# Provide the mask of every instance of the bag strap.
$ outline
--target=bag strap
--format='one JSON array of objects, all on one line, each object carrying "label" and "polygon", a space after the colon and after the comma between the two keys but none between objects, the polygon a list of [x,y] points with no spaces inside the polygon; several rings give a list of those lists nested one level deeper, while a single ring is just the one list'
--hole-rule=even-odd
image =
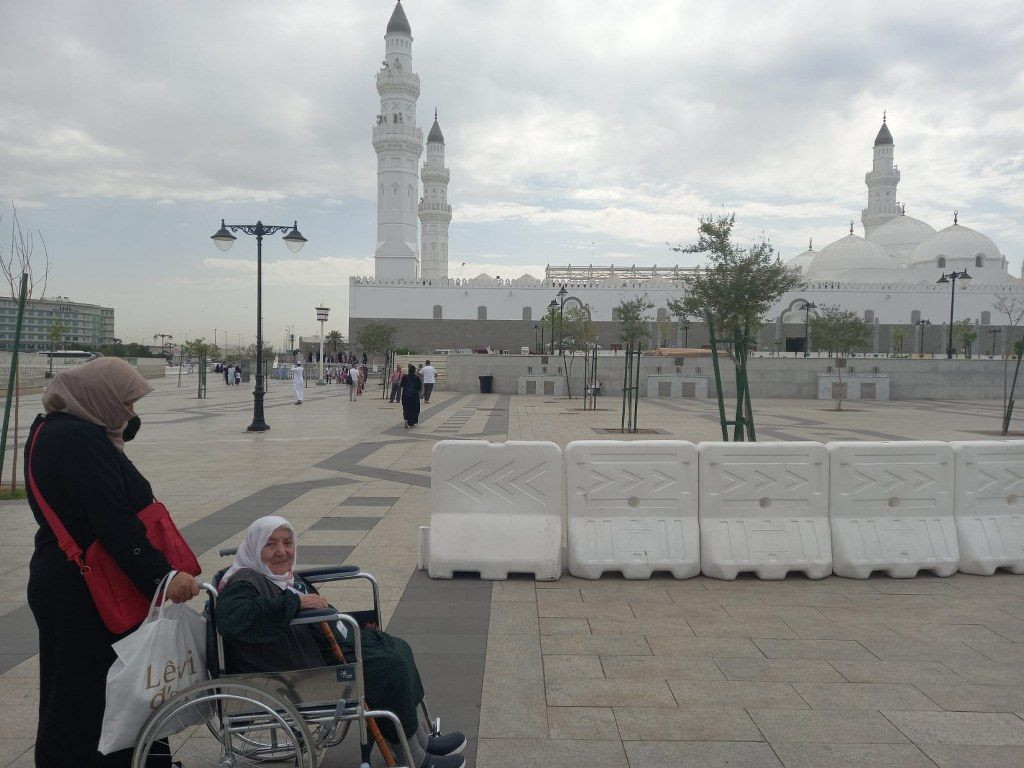
[{"label": "bag strap", "polygon": [[45,419],[36,430],[29,449],[29,457],[27,465],[27,471],[29,488],[42,512],[44,517],[57,539],[58,546],[66,555],[69,561],[75,562],[83,574],[90,569],[82,560],[82,549],[72,537],[60,519],[42,495],[35,480],[32,468],[36,443],[45,423]]}]

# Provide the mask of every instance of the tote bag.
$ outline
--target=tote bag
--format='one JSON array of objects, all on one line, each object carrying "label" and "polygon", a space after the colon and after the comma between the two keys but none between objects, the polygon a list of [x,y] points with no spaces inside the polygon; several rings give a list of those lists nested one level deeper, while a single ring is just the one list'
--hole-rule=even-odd
[{"label": "tote bag", "polygon": [[[69,560],[75,563],[84,579],[103,622],[112,633],[121,634],[136,626],[146,615],[149,602],[144,595],[122,570],[98,540],[92,543],[84,552],[43,497],[34,478],[32,463],[35,445],[40,433],[45,426],[45,422],[37,428],[30,447],[27,469],[29,488],[47,522],[57,539],[58,544]],[[202,571],[199,563],[162,503],[154,501],[136,515],[146,528],[147,538],[156,549],[162,552],[172,568],[197,576]]]},{"label": "tote bag", "polygon": [[[162,583],[150,606],[150,614],[138,629],[112,645],[117,657],[107,673],[106,702],[98,751],[105,754],[135,746],[140,730],[150,715],[177,693],[194,684],[208,679],[205,648],[206,618],[187,606],[166,601],[166,590],[175,572],[171,571]],[[174,731],[196,723],[176,721],[172,725]],[[155,603],[162,594],[163,599],[158,609]],[[170,731],[157,735],[161,738],[170,735]],[[201,714],[196,710],[197,722]]]}]

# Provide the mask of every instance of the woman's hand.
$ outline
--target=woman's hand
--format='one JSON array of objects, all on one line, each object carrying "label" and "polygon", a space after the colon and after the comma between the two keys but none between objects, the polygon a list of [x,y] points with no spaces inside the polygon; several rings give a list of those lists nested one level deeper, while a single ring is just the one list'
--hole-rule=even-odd
[{"label": "woman's hand", "polygon": [[300,597],[300,610],[324,610],[328,608],[328,603],[321,595],[315,594],[302,594]]},{"label": "woman's hand", "polygon": [[196,596],[199,592],[200,588],[198,580],[190,574],[183,572],[178,572],[171,580],[167,588],[167,597],[174,603],[181,603],[186,602]]}]

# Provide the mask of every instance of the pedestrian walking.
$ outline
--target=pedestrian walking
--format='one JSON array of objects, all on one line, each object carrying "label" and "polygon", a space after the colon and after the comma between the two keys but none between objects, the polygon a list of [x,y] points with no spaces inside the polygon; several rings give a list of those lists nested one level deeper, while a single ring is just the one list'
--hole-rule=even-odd
[{"label": "pedestrian walking", "polygon": [[424,402],[429,404],[432,391],[436,382],[436,370],[431,364],[429,358],[421,370],[424,392]]},{"label": "pedestrian walking", "polygon": [[235,378],[236,374],[236,370],[234,364],[228,366],[227,371],[227,382],[229,386],[235,384],[236,382]]},{"label": "pedestrian walking", "polygon": [[229,369],[227,365],[223,365],[219,367],[223,372],[225,384],[228,385],[230,384],[229,377]]},{"label": "pedestrian walking", "polygon": [[[105,706],[107,672],[116,658],[112,644],[126,635],[111,633],[101,616],[79,565],[65,555],[43,509],[44,502],[78,545],[86,550],[105,549],[143,596],[149,599],[171,569],[164,555],[150,543],[139,513],[153,504],[154,489],[125,454],[125,443],[133,438],[140,424],[133,405],[154,388],[124,360],[106,357],[58,373],[43,393],[44,413],[33,422],[25,451],[25,477],[28,501],[37,525],[26,595],[39,632],[39,709],[34,758],[36,768],[94,768],[98,766],[130,766],[133,757],[131,749],[102,756],[97,752]],[[200,592],[196,578],[181,571],[172,578],[166,593],[174,603],[184,602]],[[171,766],[169,750],[164,765]]]},{"label": "pedestrian walking", "polygon": [[402,377],[401,382],[403,414],[406,428],[414,427],[419,422],[420,408],[420,393],[422,384],[414,365],[410,363],[408,367],[408,373]]},{"label": "pedestrian walking", "polygon": [[354,364],[347,369],[346,379],[348,384],[350,402],[355,400],[359,376],[358,371]]},{"label": "pedestrian walking", "polygon": [[390,374],[391,391],[390,389],[389,403],[400,402],[402,371],[400,366],[396,366],[394,371]]},{"label": "pedestrian walking", "polygon": [[301,405],[303,401],[304,389],[304,372],[301,359],[295,361],[292,370],[292,376],[294,389],[296,400],[295,405]]}]

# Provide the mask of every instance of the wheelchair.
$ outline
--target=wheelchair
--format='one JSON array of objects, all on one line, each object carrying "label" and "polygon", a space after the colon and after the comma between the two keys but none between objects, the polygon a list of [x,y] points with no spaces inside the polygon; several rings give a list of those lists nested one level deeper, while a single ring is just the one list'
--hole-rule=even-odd
[{"label": "wheelchair", "polygon": [[[374,744],[370,734],[376,720],[390,720],[398,734],[402,754],[393,756],[397,766],[416,768],[399,718],[390,711],[367,708],[365,698],[360,630],[371,622],[381,628],[378,584],[373,576],[354,565],[297,570],[295,574],[312,584],[361,579],[370,583],[373,596],[373,610],[342,613],[335,609],[299,611],[290,626],[342,622],[353,635],[355,656],[333,666],[281,672],[230,674],[224,673],[224,644],[216,626],[217,588],[209,583],[201,584],[208,597],[204,614],[207,620],[206,665],[209,679],[185,689],[160,704],[143,725],[131,768],[146,768],[148,758],[167,754],[168,744],[174,765],[184,768],[232,768],[268,764],[298,768],[317,768],[326,750],[344,741],[354,721],[358,727],[362,768],[368,768]],[[432,721],[424,700],[420,710],[431,735],[441,735],[440,719]],[[234,555],[235,549],[221,549],[221,556]],[[214,580],[218,584],[223,571]]]}]

